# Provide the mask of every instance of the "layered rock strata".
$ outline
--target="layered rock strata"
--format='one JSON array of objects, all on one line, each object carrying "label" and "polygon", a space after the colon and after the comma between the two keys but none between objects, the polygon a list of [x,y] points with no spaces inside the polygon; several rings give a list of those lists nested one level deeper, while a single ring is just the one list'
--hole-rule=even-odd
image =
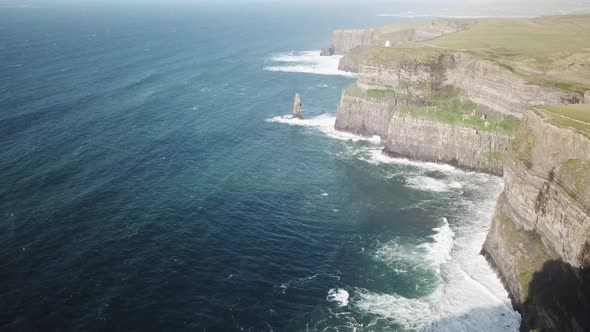
[{"label": "layered rock strata", "polygon": [[[517,137],[510,147],[504,170],[505,188],[498,201],[491,228],[484,245],[482,252],[499,273],[515,305],[523,313],[523,328],[561,331],[582,331],[590,329],[590,294],[589,290],[590,246],[590,148],[590,135],[552,121],[541,109],[525,112],[522,125]],[[560,287],[557,291],[552,287]]]},{"label": "layered rock strata", "polygon": [[334,30],[332,37],[331,46],[322,50],[321,54],[325,56],[336,55],[345,55],[355,48],[373,46],[383,46],[386,41],[390,41],[390,45],[407,42],[416,41],[423,41],[433,39],[445,34],[460,31],[464,28],[463,24],[454,21],[438,19],[411,27],[404,29],[395,30],[391,32],[385,29]]},{"label": "layered rock strata", "polygon": [[433,55],[421,59],[404,57],[389,57],[386,62],[368,61],[360,67],[357,84],[343,93],[337,110],[336,129],[366,136],[379,135],[386,143],[385,152],[418,160],[450,163],[465,168],[501,175],[503,155],[513,134],[509,133],[441,122],[434,119],[417,119],[399,114],[399,110],[423,107],[436,104],[441,95],[453,91],[459,98],[477,104],[477,116],[497,118],[507,116],[521,117],[523,110],[539,105],[546,105],[582,102],[584,96],[579,93],[566,91],[530,83],[500,64],[476,58],[466,53],[457,53]]},{"label": "layered rock strata", "polygon": [[447,163],[461,168],[485,172],[498,175],[502,175],[503,156],[511,141],[513,136],[507,133],[495,131],[486,131],[459,125],[447,124],[423,118],[417,118],[409,114],[398,114],[394,115],[390,122],[388,134],[385,144],[385,152],[391,155],[426,161]]}]

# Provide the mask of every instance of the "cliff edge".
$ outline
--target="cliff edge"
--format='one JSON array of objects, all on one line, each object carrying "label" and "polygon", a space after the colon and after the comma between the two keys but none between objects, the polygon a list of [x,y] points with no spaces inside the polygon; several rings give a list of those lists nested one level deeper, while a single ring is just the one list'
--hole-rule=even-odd
[{"label": "cliff edge", "polygon": [[498,201],[490,230],[484,245],[482,252],[499,273],[515,305],[523,314],[523,330],[534,329],[561,331],[590,331],[590,274],[590,156],[590,105],[538,108],[525,112],[522,125],[508,152],[504,168],[505,188]]},{"label": "cliff edge", "polygon": [[[499,274],[514,304],[523,316],[521,330],[574,331],[590,331],[590,186],[590,15],[562,16],[529,19],[497,19],[453,20],[462,29],[443,32],[434,38],[420,41],[407,39],[390,47],[365,44],[349,49],[346,66],[357,68],[359,75],[356,83],[343,91],[335,124],[336,129],[366,136],[379,135],[385,143],[384,153],[405,158],[451,164],[460,167],[504,176],[505,188],[498,201],[482,253]],[[394,32],[402,36],[408,28],[400,28]]]},{"label": "cliff edge", "polygon": [[[500,175],[507,148],[514,136],[523,111],[541,105],[568,104],[582,103],[590,86],[587,67],[590,67],[590,16],[565,16],[536,19],[509,19],[453,20],[453,29],[439,30],[438,38],[400,43],[391,47],[371,46],[363,51],[356,84],[344,90],[337,110],[336,129],[366,136],[379,135],[385,142],[385,153],[418,160],[448,163],[464,168]],[[562,38],[557,46],[546,46],[547,42],[557,39]],[[574,58],[577,62],[566,64]]]}]

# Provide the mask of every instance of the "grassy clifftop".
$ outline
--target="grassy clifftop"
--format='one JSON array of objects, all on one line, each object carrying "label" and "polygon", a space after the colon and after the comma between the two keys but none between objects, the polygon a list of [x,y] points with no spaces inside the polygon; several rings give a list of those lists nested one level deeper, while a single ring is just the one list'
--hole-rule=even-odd
[{"label": "grassy clifftop", "polygon": [[546,106],[541,108],[542,111],[556,121],[562,124],[575,128],[588,134],[590,134],[590,104],[577,104],[575,105],[568,105]]},{"label": "grassy clifftop", "polygon": [[[576,16],[558,16],[528,19],[463,19],[454,21],[463,25],[465,29],[455,33],[450,33],[428,41],[398,44],[393,47],[373,47],[367,54],[368,61],[379,62],[387,62],[393,59],[406,58],[421,60],[443,53],[465,52],[496,63],[534,83],[551,86],[565,90],[581,92],[590,88],[590,15],[578,15]],[[397,27],[393,26],[381,28],[384,32],[412,28],[411,24],[405,24]]]}]

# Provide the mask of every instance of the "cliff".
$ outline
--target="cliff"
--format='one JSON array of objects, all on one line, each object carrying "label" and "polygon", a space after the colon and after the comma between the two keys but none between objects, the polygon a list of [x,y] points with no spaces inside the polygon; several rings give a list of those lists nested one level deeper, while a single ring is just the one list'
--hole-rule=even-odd
[{"label": "cliff", "polygon": [[330,49],[333,50],[327,54],[324,51],[324,55],[343,55],[355,48],[365,46],[370,46],[374,44],[378,38],[377,32],[371,28],[366,30],[337,30],[333,32],[332,40]]},{"label": "cliff", "polygon": [[333,32],[331,43],[330,47],[323,49],[321,55],[325,56],[338,55],[344,55],[340,65],[341,70],[356,72],[364,49],[371,46],[384,46],[387,41],[392,45],[409,42],[430,40],[445,34],[459,31],[464,28],[464,24],[457,21],[445,20],[434,20],[430,22],[417,22],[405,24],[390,25],[375,29],[355,30],[337,30]]},{"label": "cliff", "polygon": [[340,103],[338,107],[335,125],[335,129],[369,137],[376,135],[382,138],[387,137],[389,123],[392,117],[402,106],[408,104],[405,98],[395,96],[391,90],[362,90],[354,86],[343,91]]},{"label": "cliff", "polygon": [[[385,151],[391,154],[419,160],[450,163],[465,168],[501,175],[503,155],[514,133],[504,129],[508,125],[514,130],[516,119],[522,116],[522,110],[538,105],[558,104],[581,100],[582,96],[578,93],[532,84],[504,67],[487,60],[482,60],[466,53],[432,54],[422,59],[409,59],[403,55],[398,57],[392,52],[387,62],[368,62],[360,67],[359,77],[356,85],[344,91],[337,110],[336,129],[366,136],[378,135],[386,142]],[[440,111],[453,100],[452,108]]]},{"label": "cliff", "polygon": [[[522,312],[524,328],[545,329],[559,331],[590,331],[590,300],[588,267],[590,268],[590,170],[590,124],[583,124],[583,119],[576,119],[579,130],[566,124],[572,116],[541,109],[525,112],[522,125],[515,140],[510,147],[504,169],[505,188],[498,201],[491,228],[482,251],[489,261],[498,271],[515,305]],[[590,106],[586,106],[583,113],[590,119]]]},{"label": "cliff", "polygon": [[474,170],[498,175],[502,175],[504,153],[513,137],[511,133],[494,130],[487,131],[470,127],[453,124],[447,124],[427,119],[412,116],[408,114],[395,114],[389,125],[389,133],[385,145],[385,152],[394,156],[406,157],[417,160],[447,163],[461,168]]},{"label": "cliff", "polygon": [[[460,167],[505,176],[505,188],[499,199],[482,253],[499,274],[514,304],[523,317],[521,330],[574,331],[590,331],[590,170],[590,104],[590,87],[590,15],[523,19],[492,19],[461,21],[462,30],[421,42],[406,41],[392,47],[372,46],[353,49],[343,60],[346,68],[358,68],[359,76],[356,84],[344,90],[337,110],[336,129],[367,136],[380,135],[385,143],[384,153],[418,160],[447,163]],[[405,32],[396,31],[402,40]]]},{"label": "cliff", "polygon": [[[442,28],[431,34],[424,32],[424,38],[435,35],[439,38],[420,42],[407,42],[390,47],[372,46],[361,51],[354,49],[350,55],[360,59],[357,83],[343,92],[337,111],[336,129],[367,136],[379,135],[385,142],[385,153],[419,160],[449,163],[465,168],[501,175],[505,152],[514,134],[516,119],[521,118],[524,110],[543,105],[579,103],[585,101],[585,91],[589,85],[585,74],[562,67],[563,60],[573,58],[590,63],[590,52],[581,45],[569,46],[567,53],[557,48],[541,53],[542,43],[528,43],[526,50],[513,40],[508,45],[505,40],[515,32],[525,29],[520,42],[524,43],[530,38],[537,37],[541,28],[559,27],[558,35],[570,32],[582,33],[577,27],[584,22],[589,29],[583,32],[590,46],[590,19],[575,17],[567,20],[552,18],[541,20],[495,20],[455,21],[446,28]],[[482,34],[497,34],[489,37],[496,45],[481,42],[479,38]],[[538,38],[554,39],[555,35],[542,35]],[[428,29],[445,26],[439,22]],[[421,28],[414,27],[415,35]],[[345,66],[354,66],[354,62]]]}]

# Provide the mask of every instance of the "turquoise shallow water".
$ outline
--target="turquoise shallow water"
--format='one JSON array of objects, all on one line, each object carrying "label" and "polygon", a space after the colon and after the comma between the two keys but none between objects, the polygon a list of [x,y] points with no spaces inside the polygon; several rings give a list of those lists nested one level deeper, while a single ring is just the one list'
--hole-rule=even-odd
[{"label": "turquoise shallow water", "polygon": [[[392,21],[368,9],[350,8],[336,15],[329,7],[306,8],[275,5],[230,8],[214,7],[120,9],[96,8],[13,8],[0,11],[0,310],[0,330],[232,330],[273,331],[424,330],[515,330],[519,321],[495,275],[478,254],[502,182],[498,178],[459,171],[449,167],[381,157],[379,142],[336,133],[331,129],[341,89],[354,82],[354,78],[336,71],[336,59],[320,59],[315,51],[327,43],[334,28],[372,26]],[[286,120],[296,91],[302,95],[307,120]]]}]

